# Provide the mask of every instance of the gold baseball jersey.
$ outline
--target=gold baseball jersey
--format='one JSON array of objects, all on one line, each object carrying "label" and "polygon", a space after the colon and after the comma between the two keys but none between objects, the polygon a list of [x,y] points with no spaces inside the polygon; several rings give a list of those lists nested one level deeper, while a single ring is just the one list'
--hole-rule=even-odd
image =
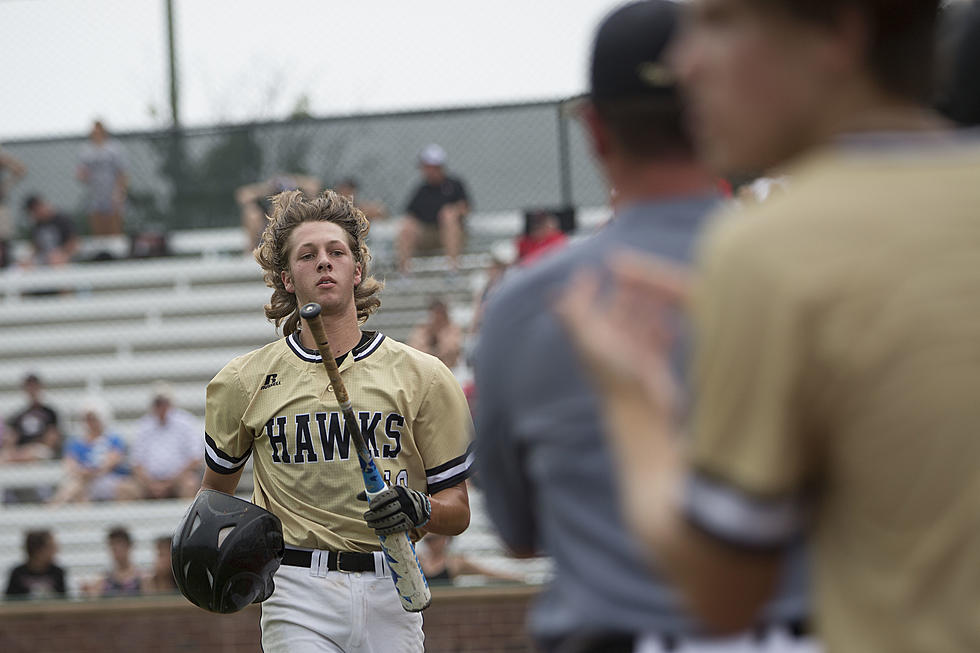
[{"label": "gold baseball jersey", "polygon": [[736,545],[779,548],[805,531],[812,545],[819,630],[829,653],[860,651],[967,653],[980,650],[980,143],[976,139],[870,137],[864,142],[846,141],[793,167],[788,192],[717,222],[703,246],[693,304],[697,349],[694,382],[696,400],[691,457],[694,471],[686,498],[688,516],[701,528]]},{"label": "gold baseball jersey", "polygon": [[[253,502],[280,517],[287,545],[327,550],[372,551],[381,548],[376,534],[366,524],[362,516],[368,505],[355,496],[365,489],[355,449],[318,352],[304,348],[296,333],[230,361],[208,385],[206,411],[206,461],[211,470],[224,474],[235,473],[252,457],[254,480]],[[385,480],[431,494],[465,481],[472,465],[470,412],[458,381],[440,360],[375,332],[365,332],[359,344],[338,363],[363,436]]]}]

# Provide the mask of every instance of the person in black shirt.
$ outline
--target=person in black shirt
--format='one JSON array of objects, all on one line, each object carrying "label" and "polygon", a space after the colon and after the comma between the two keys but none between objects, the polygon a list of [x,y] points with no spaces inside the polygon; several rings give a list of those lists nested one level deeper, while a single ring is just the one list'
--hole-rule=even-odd
[{"label": "person in black shirt", "polygon": [[423,180],[414,192],[405,210],[405,216],[397,244],[398,269],[405,275],[409,272],[410,261],[420,238],[436,230],[449,261],[450,269],[456,271],[463,240],[463,219],[469,211],[469,199],[461,179],[447,175],[445,168],[446,152],[438,145],[433,144],[424,148],[418,158]]},{"label": "person in black shirt", "polygon": [[25,202],[24,207],[31,220],[31,231],[32,253],[31,264],[41,266],[66,265],[78,248],[75,225],[72,220],[57,210],[39,195],[31,195]]},{"label": "person in black shirt", "polygon": [[59,428],[59,419],[56,411],[41,401],[42,384],[38,376],[32,373],[27,375],[23,382],[23,388],[28,398],[27,406],[8,420],[9,434],[6,433],[0,453],[0,462],[27,462],[61,457],[62,447],[62,435]]},{"label": "person in black shirt", "polygon": [[35,530],[27,533],[25,539],[25,548],[27,555],[27,562],[12,569],[10,573],[5,595],[9,599],[13,598],[26,599],[63,598],[66,593],[66,575],[62,568],[54,564],[54,557],[57,552],[57,545],[51,532],[47,530]]}]

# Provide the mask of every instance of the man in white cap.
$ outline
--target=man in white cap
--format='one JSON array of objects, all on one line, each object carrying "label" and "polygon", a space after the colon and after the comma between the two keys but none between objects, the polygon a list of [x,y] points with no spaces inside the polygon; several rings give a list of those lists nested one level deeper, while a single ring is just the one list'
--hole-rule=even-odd
[{"label": "man in white cap", "polygon": [[451,271],[456,271],[463,240],[463,219],[469,211],[469,200],[465,187],[459,178],[447,175],[445,168],[446,153],[438,144],[430,144],[423,149],[418,158],[423,180],[413,193],[407,205],[401,230],[398,237],[396,254],[399,269],[403,274],[408,273],[411,258],[421,237],[437,233],[448,258]]}]

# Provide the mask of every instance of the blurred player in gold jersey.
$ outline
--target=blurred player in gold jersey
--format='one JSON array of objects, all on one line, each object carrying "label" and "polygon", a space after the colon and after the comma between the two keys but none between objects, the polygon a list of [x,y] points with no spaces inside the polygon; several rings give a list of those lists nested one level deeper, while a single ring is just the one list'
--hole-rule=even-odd
[{"label": "blurred player in gold jersey", "polygon": [[[385,527],[394,522],[417,539],[424,531],[453,536],[464,531],[470,519],[465,482],[473,459],[469,446],[472,428],[468,407],[458,382],[440,361],[375,332],[361,331],[360,326],[379,305],[382,284],[369,275],[368,221],[349,200],[331,190],[308,201],[296,190],[275,196],[269,222],[255,255],[274,294],[264,314],[283,329],[285,337],[231,361],[208,385],[206,416],[206,470],[202,487],[233,494],[248,456],[253,456],[254,482],[253,502],[281,518],[287,550],[275,578],[276,590],[262,605],[262,643],[264,651],[299,653],[329,651],[423,651],[422,616],[402,609],[372,526],[383,528],[373,511],[388,503]],[[311,334],[301,329],[297,308],[309,302],[319,302],[326,334],[359,419],[361,430],[390,489],[369,506],[356,498],[364,488],[357,457]]]},{"label": "blurred player in gold jersey", "polygon": [[[603,311],[597,311],[598,280],[575,278],[558,306],[600,389],[620,469],[624,510],[638,535],[680,586],[698,615],[719,630],[750,625],[773,587],[781,556],[802,536],[811,546],[817,630],[829,653],[971,653],[980,650],[980,301],[980,140],[974,132],[957,132],[930,110],[937,0],[690,0],[688,27],[675,47],[675,68],[690,100],[699,153],[713,168],[730,174],[752,170],[790,177],[786,191],[715,221],[702,242],[690,290],[684,274],[662,262],[623,257],[613,264],[615,281],[602,288]],[[681,413],[668,365],[671,311],[686,304],[694,324],[693,406],[686,449],[673,438]]]}]

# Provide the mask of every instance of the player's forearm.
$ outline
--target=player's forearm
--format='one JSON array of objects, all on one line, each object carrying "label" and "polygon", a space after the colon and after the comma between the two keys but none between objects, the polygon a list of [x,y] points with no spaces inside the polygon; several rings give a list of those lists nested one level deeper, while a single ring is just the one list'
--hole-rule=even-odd
[{"label": "player's forearm", "polygon": [[460,485],[445,489],[430,496],[431,510],[429,521],[423,527],[425,531],[443,535],[459,535],[468,527],[470,519],[470,511],[464,483]]}]

